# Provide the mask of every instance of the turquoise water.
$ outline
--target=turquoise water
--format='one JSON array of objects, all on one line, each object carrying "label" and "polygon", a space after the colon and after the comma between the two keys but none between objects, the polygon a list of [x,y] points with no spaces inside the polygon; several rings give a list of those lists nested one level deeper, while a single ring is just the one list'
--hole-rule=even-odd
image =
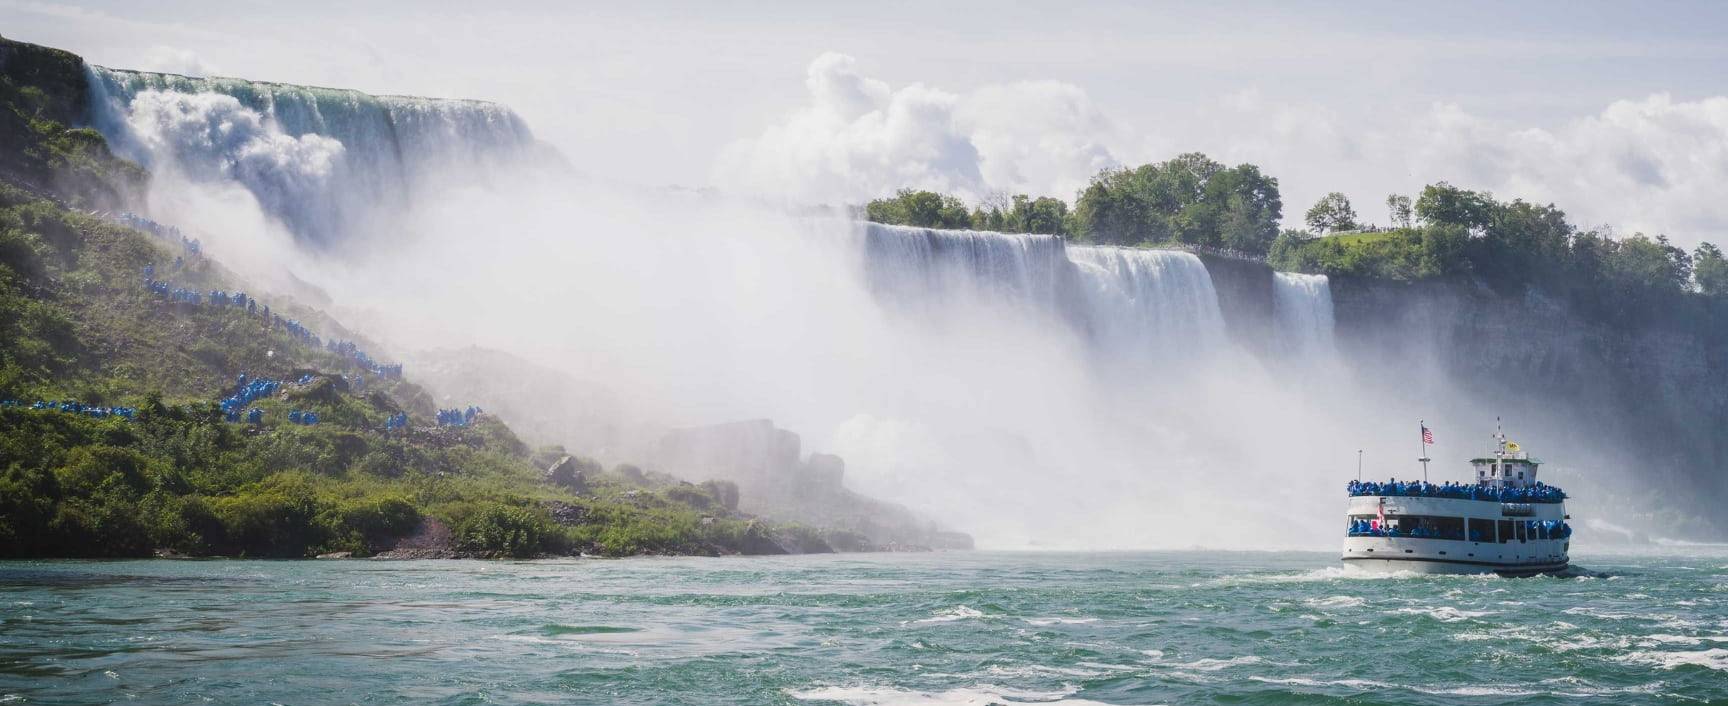
[{"label": "turquoise water", "polygon": [[1365,577],[1340,569],[1333,554],[1096,554],[974,553],[522,562],[178,561],[0,563],[0,703],[280,703],[975,704],[992,703],[1220,704],[1691,703],[1728,700],[1728,552],[1654,556],[1584,556],[1576,561],[1600,575],[1579,578]]}]

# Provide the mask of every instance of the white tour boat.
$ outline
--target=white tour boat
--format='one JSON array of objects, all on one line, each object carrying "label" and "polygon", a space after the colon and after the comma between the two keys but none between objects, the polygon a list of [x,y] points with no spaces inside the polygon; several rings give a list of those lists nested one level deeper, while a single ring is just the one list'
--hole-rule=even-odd
[{"label": "white tour boat", "polygon": [[[1496,432],[1499,446],[1493,456],[1474,459],[1475,483],[1379,482],[1351,481],[1347,523],[1342,559],[1348,565],[1376,571],[1412,571],[1426,573],[1494,573],[1518,577],[1566,570],[1571,532],[1564,504],[1565,492],[1537,481],[1540,462]],[[1433,441],[1424,425],[1424,448]]]}]

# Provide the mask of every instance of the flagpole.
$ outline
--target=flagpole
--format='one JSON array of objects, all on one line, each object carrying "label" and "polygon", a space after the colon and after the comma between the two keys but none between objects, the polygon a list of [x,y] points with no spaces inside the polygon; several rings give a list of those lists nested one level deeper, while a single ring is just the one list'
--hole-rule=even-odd
[{"label": "flagpole", "polygon": [[1426,450],[1427,442],[1425,420],[1419,420],[1419,440],[1420,450],[1419,459],[1423,468],[1423,477],[1424,483],[1428,483],[1428,463],[1430,459],[1427,455]]}]

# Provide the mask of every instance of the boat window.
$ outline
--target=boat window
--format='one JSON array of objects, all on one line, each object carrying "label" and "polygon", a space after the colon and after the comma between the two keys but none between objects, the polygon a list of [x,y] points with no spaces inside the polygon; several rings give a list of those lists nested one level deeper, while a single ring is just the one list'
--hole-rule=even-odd
[{"label": "boat window", "polygon": [[1516,537],[1521,543],[1527,540],[1525,523],[1520,522],[1515,522]]},{"label": "boat window", "polygon": [[1495,521],[1487,519],[1471,518],[1468,521],[1468,540],[1475,542],[1496,542]]},{"label": "boat window", "polygon": [[1511,520],[1499,520],[1498,542],[1503,543],[1511,541],[1514,537],[1514,522]]}]

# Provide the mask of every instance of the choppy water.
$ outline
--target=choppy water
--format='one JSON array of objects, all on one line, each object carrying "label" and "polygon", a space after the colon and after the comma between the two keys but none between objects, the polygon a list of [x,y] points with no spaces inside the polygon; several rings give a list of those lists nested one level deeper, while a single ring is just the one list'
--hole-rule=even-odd
[{"label": "choppy water", "polygon": [[1339,568],[1331,554],[950,554],[531,562],[61,562],[0,564],[0,703],[343,703],[936,704],[1037,702],[1131,704],[1689,703],[1728,700],[1728,553],[1656,556],[1585,556],[1577,562],[1607,575],[1587,578],[1362,577]]}]

